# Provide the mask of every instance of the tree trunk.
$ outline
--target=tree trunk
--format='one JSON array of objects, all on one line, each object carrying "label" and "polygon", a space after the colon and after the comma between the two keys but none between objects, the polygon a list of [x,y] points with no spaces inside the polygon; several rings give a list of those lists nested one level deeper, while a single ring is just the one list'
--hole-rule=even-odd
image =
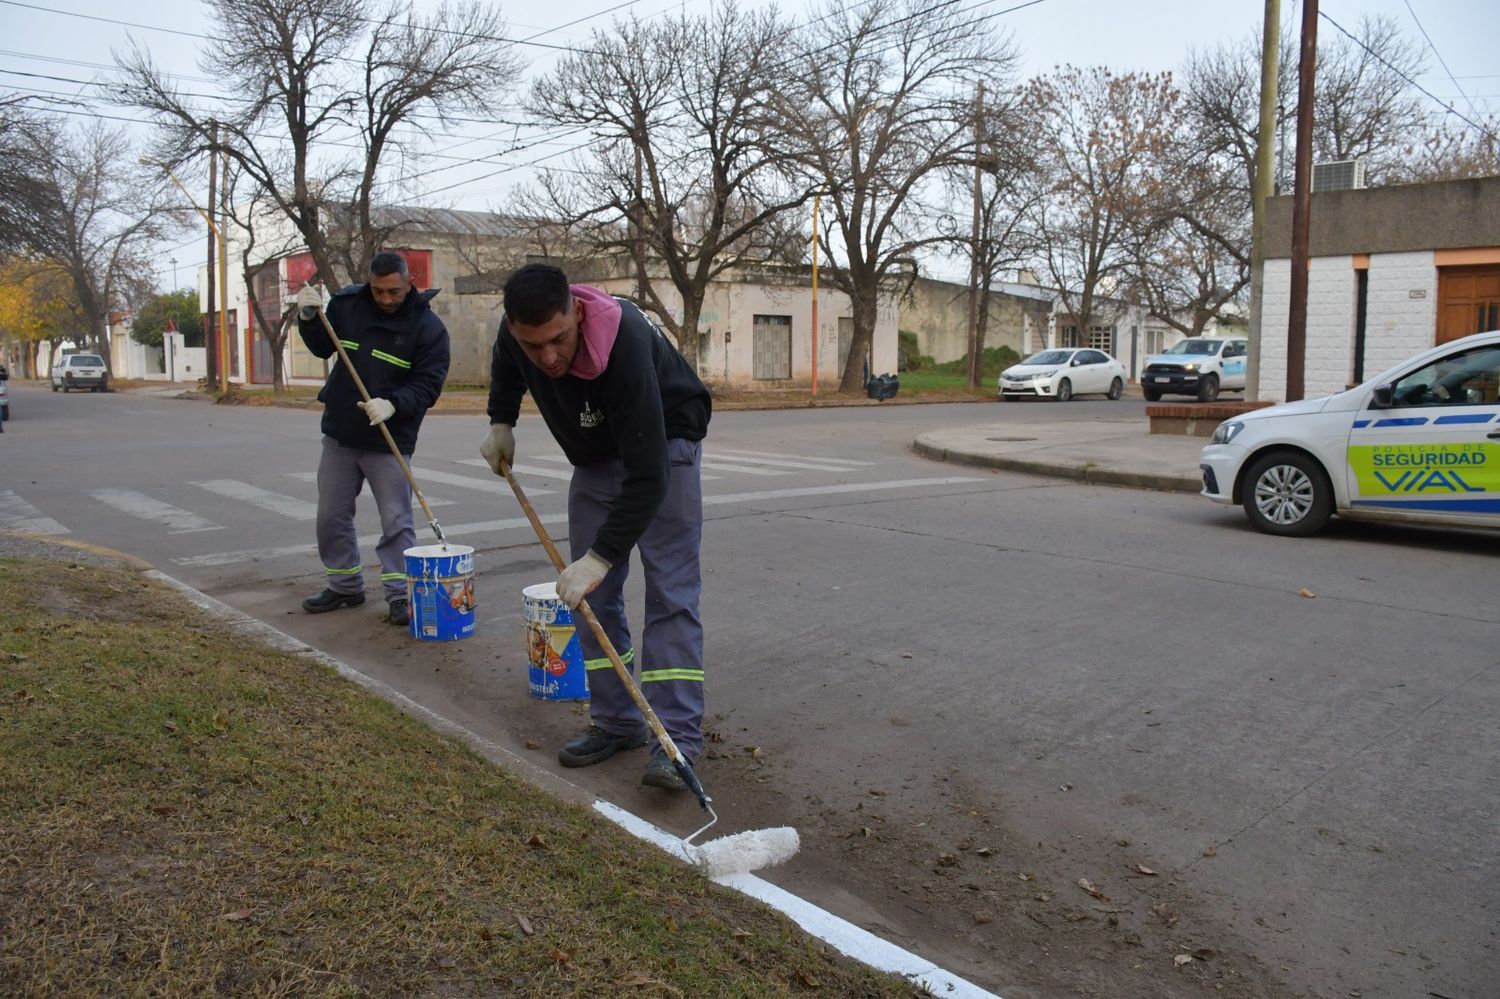
[{"label": "tree trunk", "polygon": [[874,296],[856,293],[852,296],[853,330],[849,352],[838,390],[841,394],[856,395],[863,391],[865,375],[875,376],[875,371],[866,371],[865,364],[870,354],[877,311]]}]

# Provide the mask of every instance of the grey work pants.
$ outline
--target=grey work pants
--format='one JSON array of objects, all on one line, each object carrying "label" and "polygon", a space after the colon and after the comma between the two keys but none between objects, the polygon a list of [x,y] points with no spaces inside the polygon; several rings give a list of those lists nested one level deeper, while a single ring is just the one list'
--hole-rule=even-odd
[{"label": "grey work pants", "polygon": [[325,435],[317,476],[318,500],[316,530],[319,553],[325,571],[328,588],[343,594],[363,593],[364,580],[355,521],[356,501],[364,483],[368,481],[380,515],[382,534],[375,550],[381,567],[380,578],[386,601],[406,598],[405,550],[415,545],[410,486],[395,456],[388,451],[369,451],[345,447]]},{"label": "grey work pants", "polygon": [[[643,635],[639,650],[632,646],[622,591],[631,567],[628,555],[615,564],[586,600],[632,675],[638,674],[642,693],[683,755],[695,761],[703,749],[703,629],[699,615],[702,502],[700,470],[701,442],[669,439],[670,478],[668,491],[658,512],[638,542],[645,582],[645,614]],[[616,460],[574,468],[569,490],[569,530],[571,553],[575,560],[585,555],[619,494],[624,476],[623,462]],[[587,669],[591,723],[614,735],[646,734],[647,727],[642,716],[587,626],[578,630]]]}]

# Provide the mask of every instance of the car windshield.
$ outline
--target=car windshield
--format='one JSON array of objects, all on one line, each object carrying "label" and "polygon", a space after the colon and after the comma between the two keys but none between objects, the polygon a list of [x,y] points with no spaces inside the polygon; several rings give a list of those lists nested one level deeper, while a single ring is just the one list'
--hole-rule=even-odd
[{"label": "car windshield", "polygon": [[1166,351],[1165,354],[1184,355],[1212,355],[1217,353],[1220,345],[1220,341],[1208,341],[1197,339],[1188,339],[1178,343]]},{"label": "car windshield", "polygon": [[102,358],[97,355],[81,355],[73,355],[71,362],[72,366],[103,366]]},{"label": "car windshield", "polygon": [[1072,351],[1062,350],[1050,350],[1037,353],[1026,359],[1022,363],[1028,365],[1052,365],[1068,363],[1072,355]]}]

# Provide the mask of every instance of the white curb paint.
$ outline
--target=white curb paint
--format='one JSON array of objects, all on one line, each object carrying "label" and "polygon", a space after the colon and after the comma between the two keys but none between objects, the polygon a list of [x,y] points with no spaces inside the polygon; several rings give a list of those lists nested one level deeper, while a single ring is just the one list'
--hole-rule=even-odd
[{"label": "white curb paint", "polygon": [[[938,967],[934,963],[895,945],[753,874],[731,873],[711,878],[714,882],[756,899],[787,916],[810,935],[827,943],[844,954],[883,972],[899,974],[913,983],[924,987],[935,996],[950,996],[959,999],[996,999],[1000,997]],[[658,847],[674,857],[691,864],[692,859],[680,838],[609,802],[596,800],[594,809],[634,835]]]},{"label": "white curb paint", "polygon": [[[879,971],[899,974],[937,996],[958,999],[1002,999],[958,976],[752,874],[736,873],[711,878],[714,882],[752,897],[788,916],[808,934]],[[182,591],[194,605],[225,620],[233,628],[275,648],[315,659],[338,673],[428,724],[432,729],[457,738],[491,762],[520,772],[529,779],[537,775],[577,790],[576,786],[418,703],[382,681],[363,674],[347,664],[154,568],[143,574]],[[683,862],[693,864],[682,839],[607,801],[594,799],[594,809],[630,833],[654,845]]]}]

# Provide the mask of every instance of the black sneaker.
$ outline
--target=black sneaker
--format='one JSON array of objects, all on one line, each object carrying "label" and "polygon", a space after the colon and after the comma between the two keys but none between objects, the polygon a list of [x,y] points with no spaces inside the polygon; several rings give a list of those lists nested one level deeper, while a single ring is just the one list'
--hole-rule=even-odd
[{"label": "black sneaker", "polygon": [[353,607],[361,605],[366,601],[363,593],[340,593],[330,589],[326,589],[320,593],[305,599],[302,603],[303,609],[309,613],[324,613],[344,607]]},{"label": "black sneaker", "polygon": [[653,755],[648,763],[641,781],[643,785],[655,787],[674,792],[686,790],[687,785],[672,762],[665,755]]},{"label": "black sneaker", "polygon": [[390,624],[404,627],[409,625],[410,618],[407,598],[398,598],[389,602],[389,620]]},{"label": "black sneaker", "polygon": [[566,767],[585,767],[605,761],[619,751],[637,748],[645,744],[647,740],[646,734],[619,736],[607,732],[592,724],[586,732],[565,744],[559,751],[559,761]]}]

